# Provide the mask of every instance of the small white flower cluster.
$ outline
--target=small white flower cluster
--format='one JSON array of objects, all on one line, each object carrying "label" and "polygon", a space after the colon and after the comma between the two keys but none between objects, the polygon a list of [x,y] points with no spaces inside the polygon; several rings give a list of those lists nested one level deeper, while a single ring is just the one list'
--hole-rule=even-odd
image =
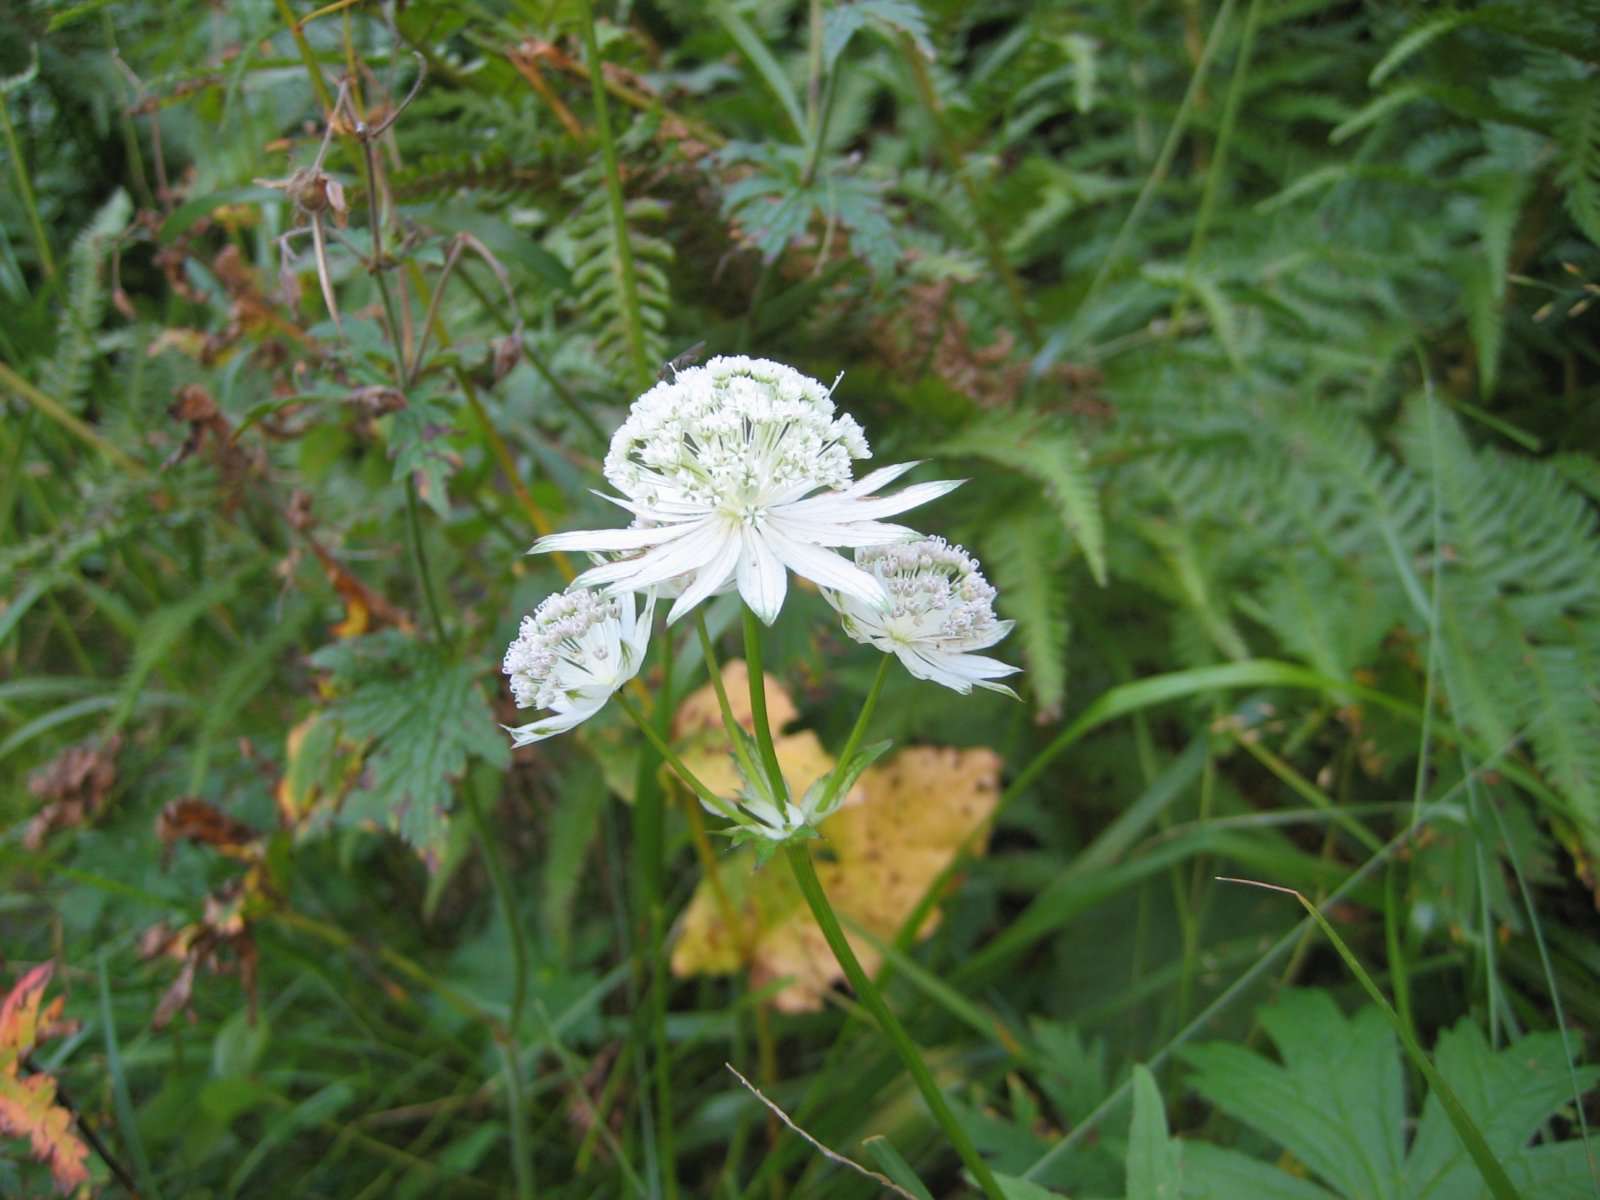
[{"label": "small white flower cluster", "polygon": [[590,589],[572,588],[544,599],[532,615],[523,617],[518,636],[508,647],[502,665],[518,707],[551,709],[553,716],[509,730],[517,747],[569,730],[598,711],[615,691],[635,675],[643,663],[654,613],[655,594],[646,592],[644,612],[637,614],[634,596],[606,597]]},{"label": "small white flower cluster", "polygon": [[[786,598],[788,572],[812,580],[840,613],[848,636],[897,656],[913,675],[967,693],[975,686],[1015,695],[997,680],[1018,669],[975,653],[1003,639],[1013,626],[993,614],[994,591],[966,551],[884,520],[950,492],[960,480],[916,484],[884,497],[876,492],[919,464],[886,466],[854,480],[853,461],[871,457],[866,439],[853,417],[836,414],[830,388],[780,363],[726,356],[677,373],[640,396],[612,441],[604,466],[606,478],[621,495],[607,497],[634,516],[626,528],[570,532],[541,538],[532,550],[587,552],[599,561],[525,619],[502,664],[519,707],[547,708],[550,716],[510,730],[519,746],[570,729],[593,714],[643,665],[658,592],[674,596],[669,625],[712,595],[736,586],[749,609],[771,625]],[[758,787],[741,801],[762,836],[781,839],[795,832],[816,803],[764,796]],[[853,549],[854,563],[836,552]]]},{"label": "small white flower cluster", "polygon": [[970,652],[991,647],[1008,634],[1015,622],[996,620],[992,607],[996,592],[981,573],[977,561],[961,547],[949,545],[943,538],[933,537],[914,542],[857,550],[856,563],[880,581],[889,598],[888,606],[865,606],[852,597],[824,590],[824,595],[840,614],[845,632],[855,640],[896,655],[913,676],[937,682],[966,695],[973,685],[1015,696],[1011,688],[991,681],[1015,673],[1019,668]]},{"label": "small white flower cluster", "polygon": [[606,477],[621,493],[651,508],[680,505],[738,510],[761,497],[792,492],[802,496],[820,488],[840,490],[852,481],[852,460],[870,457],[865,437],[852,416],[837,416],[827,388],[783,364],[728,356],[655,385],[637,401],[613,439],[605,464]]}]

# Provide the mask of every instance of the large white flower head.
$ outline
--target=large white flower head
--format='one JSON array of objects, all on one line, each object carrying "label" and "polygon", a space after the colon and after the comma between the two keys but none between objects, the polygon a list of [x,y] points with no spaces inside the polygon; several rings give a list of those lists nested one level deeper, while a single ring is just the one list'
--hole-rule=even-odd
[{"label": "large white flower head", "polygon": [[567,731],[595,714],[617,690],[637,674],[644,661],[654,615],[655,591],[645,591],[643,610],[639,613],[634,595],[615,597],[575,586],[546,598],[531,615],[523,617],[518,636],[506,651],[502,667],[519,708],[548,708],[550,716],[518,727],[506,727],[517,747]]},{"label": "large white flower head", "polygon": [[1015,622],[996,619],[992,605],[996,594],[969,553],[937,536],[917,541],[856,551],[856,564],[879,580],[889,597],[888,606],[864,605],[853,597],[825,589],[824,596],[839,611],[845,632],[854,640],[896,655],[912,676],[935,682],[967,695],[974,685],[1016,697],[1014,690],[993,680],[1016,673],[1019,668],[973,652],[993,646],[1009,633]]},{"label": "large white flower head", "polygon": [[852,480],[852,462],[870,456],[865,437],[852,417],[836,414],[828,387],[780,363],[723,356],[658,383],[637,400],[613,438],[605,463],[606,478],[622,496],[608,497],[635,516],[630,528],[563,533],[539,539],[533,552],[564,550],[621,554],[621,558],[586,571],[575,582],[619,593],[685,579],[667,619],[674,622],[724,585],[735,582],[746,604],[768,625],[775,619],[786,595],[788,570],[870,605],[888,602],[879,580],[837,554],[831,548],[875,546],[916,537],[911,529],[880,520],[944,495],[961,481],[924,482],[883,498],[872,493],[918,464],[905,462]]}]

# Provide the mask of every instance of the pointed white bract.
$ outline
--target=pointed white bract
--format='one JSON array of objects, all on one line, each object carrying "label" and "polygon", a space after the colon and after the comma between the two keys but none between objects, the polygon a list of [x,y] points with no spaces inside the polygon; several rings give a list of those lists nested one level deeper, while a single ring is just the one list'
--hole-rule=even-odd
[{"label": "pointed white bract", "polygon": [[1019,668],[973,652],[993,646],[1009,633],[1015,622],[996,620],[992,607],[995,594],[972,555],[936,536],[917,541],[856,551],[856,565],[876,578],[890,598],[886,606],[864,604],[850,594],[824,589],[824,596],[841,615],[844,631],[855,640],[895,655],[912,675],[967,694],[975,686],[1017,697],[1010,687],[992,681],[1016,673]]},{"label": "pointed white bract", "polygon": [[532,552],[563,550],[619,556],[582,574],[575,582],[617,594],[674,582],[680,590],[667,617],[670,624],[731,582],[760,620],[771,625],[782,608],[789,571],[868,606],[888,603],[879,580],[833,551],[911,540],[916,533],[883,520],[952,491],[960,480],[912,485],[889,497],[874,493],[918,464],[888,466],[853,481],[853,460],[870,457],[865,437],[851,416],[836,415],[829,388],[781,363],[724,356],[657,384],[637,400],[611,442],[604,474],[621,496],[608,497],[635,517],[628,528],[570,532],[540,538]]},{"label": "pointed white bract", "polygon": [[599,711],[614,692],[637,674],[645,660],[656,600],[653,588],[644,592],[641,612],[634,595],[610,596],[575,585],[544,600],[532,615],[524,617],[517,637],[508,648],[502,665],[519,708],[546,708],[551,715],[518,727],[506,727],[517,747],[570,730]]}]

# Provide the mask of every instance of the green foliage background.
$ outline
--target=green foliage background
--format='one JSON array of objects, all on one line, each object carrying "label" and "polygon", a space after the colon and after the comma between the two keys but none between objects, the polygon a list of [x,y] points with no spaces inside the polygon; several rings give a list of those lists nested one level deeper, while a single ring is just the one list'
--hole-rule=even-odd
[{"label": "green foliage background", "polygon": [[[833,0],[344,4],[32,2],[0,14],[5,189],[0,195],[0,929],[6,981],[51,956],[83,1030],[41,1061],[148,1196],[529,1195],[516,1165],[520,1133],[540,1196],[870,1196],[881,1189],[785,1131],[723,1068],[773,1053],[762,1089],[816,1139],[922,1195],[966,1195],[958,1167],[882,1041],[849,1001],[758,1029],[760,998],[739,981],[661,981],[637,888],[656,833],[630,820],[634,745],[616,714],[513,757],[493,724],[514,718],[496,668],[520,617],[562,582],[556,563],[521,556],[541,530],[616,523],[588,490],[626,404],[687,346],[775,358],[830,381],[885,463],[922,457],[971,481],[916,521],[975,549],[998,588],[1025,704],[890,677],[877,734],[1002,752],[1010,785],[989,858],[969,864],[937,935],[897,966],[889,994],[1012,1196],[1472,1197],[1491,1193],[1383,1019],[1288,897],[1216,881],[1237,875],[1297,889],[1328,911],[1527,1197],[1600,1196],[1588,1133],[1600,999],[1600,459],[1600,8],[1593,1],[1436,4],[1309,0]],[[801,593],[776,627],[768,656],[827,745],[839,747],[876,664]],[[660,832],[666,922],[699,877],[688,824],[674,803]],[[157,814],[191,796],[258,830],[203,839],[157,837]],[[151,928],[201,936],[185,1016],[152,1022],[180,967]],[[43,1193],[42,1171],[11,1141],[0,1147],[0,1194]],[[68,781],[62,753],[78,745],[115,763],[106,787]],[[679,696],[704,675],[693,632],[678,631],[671,679]],[[471,815],[486,821],[514,903],[498,906]]]}]

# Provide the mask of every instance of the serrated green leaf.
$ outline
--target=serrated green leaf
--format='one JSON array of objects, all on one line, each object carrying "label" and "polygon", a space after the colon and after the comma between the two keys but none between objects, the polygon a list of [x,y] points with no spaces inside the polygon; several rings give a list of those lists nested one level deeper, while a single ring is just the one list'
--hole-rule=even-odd
[{"label": "serrated green leaf", "polygon": [[316,665],[334,671],[336,687],[349,690],[327,710],[341,724],[346,737],[370,743],[361,778],[334,818],[341,824],[371,825],[398,833],[427,859],[441,852],[455,785],[473,757],[502,768],[509,760],[508,745],[476,683],[474,671],[435,646],[420,644],[393,630],[325,648],[312,657]]},{"label": "serrated green leaf", "polygon": [[935,52],[929,37],[925,17],[917,5],[906,0],[848,0],[828,9],[824,18],[822,55],[825,67],[831,71],[842,53],[857,32],[866,27],[879,26],[890,36],[897,33],[908,35],[919,52],[931,61],[935,58]]}]

